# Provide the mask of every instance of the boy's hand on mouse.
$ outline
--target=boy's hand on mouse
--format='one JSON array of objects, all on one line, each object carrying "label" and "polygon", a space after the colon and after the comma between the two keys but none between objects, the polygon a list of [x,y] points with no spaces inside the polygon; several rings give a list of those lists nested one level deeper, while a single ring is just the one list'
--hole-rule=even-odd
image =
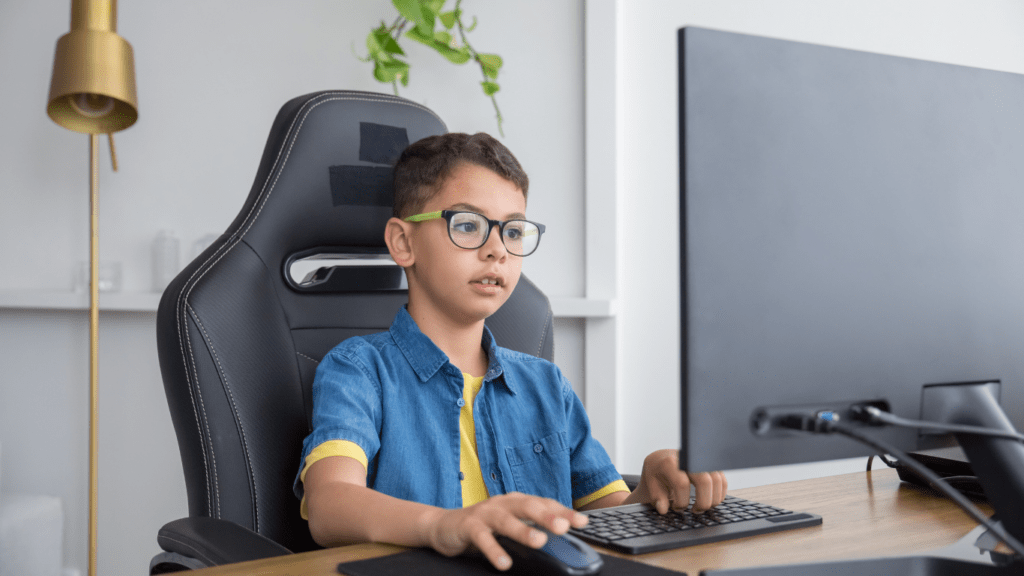
[{"label": "boy's hand on mouse", "polygon": [[511,565],[511,558],[495,539],[495,534],[502,534],[533,548],[541,548],[547,540],[547,535],[524,522],[528,520],[556,534],[564,534],[571,528],[582,528],[588,521],[587,517],[563,506],[555,500],[518,493],[511,493],[492,497],[467,508],[446,510],[440,508],[428,521],[426,527],[426,540],[432,548],[447,556],[457,555],[472,547],[479,549],[496,568],[506,571]]},{"label": "boy's hand on mouse", "polygon": [[727,480],[722,472],[687,472],[679,469],[678,451],[673,449],[655,451],[645,458],[638,486],[627,499],[626,503],[643,502],[652,503],[660,514],[667,514],[671,503],[672,508],[678,510],[685,509],[689,504],[691,483],[695,488],[695,501],[691,510],[696,513],[701,513],[719,504],[724,500],[727,490]]}]

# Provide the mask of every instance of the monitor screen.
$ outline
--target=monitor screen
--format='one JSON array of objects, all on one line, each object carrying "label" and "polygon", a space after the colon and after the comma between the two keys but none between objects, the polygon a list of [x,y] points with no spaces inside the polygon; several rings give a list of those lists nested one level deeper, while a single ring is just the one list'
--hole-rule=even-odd
[{"label": "monitor screen", "polygon": [[[692,470],[719,470],[832,459],[870,454],[870,450],[839,436],[757,435],[751,424],[759,410],[793,407],[840,409],[855,402],[880,401],[901,417],[919,418],[927,384],[997,380],[1002,408],[1019,430],[1024,424],[1024,76],[1013,74],[690,27],[679,31],[680,200],[682,371],[682,467]],[[908,451],[925,446],[916,430],[880,428],[876,435]]]}]

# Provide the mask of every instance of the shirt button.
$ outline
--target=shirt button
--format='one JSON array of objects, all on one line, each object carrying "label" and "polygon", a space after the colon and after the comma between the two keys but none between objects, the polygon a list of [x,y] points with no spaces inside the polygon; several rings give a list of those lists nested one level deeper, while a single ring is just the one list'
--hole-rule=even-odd
[{"label": "shirt button", "polygon": [[492,480],[496,480],[496,476],[497,477],[495,472],[492,472],[490,475],[490,476]]},{"label": "shirt button", "polygon": [[463,472],[461,470],[459,473],[459,480],[462,481],[465,479],[465,476]]},{"label": "shirt button", "polygon": [[459,398],[456,403],[459,407],[463,407],[465,405],[465,401],[463,398]]},{"label": "shirt button", "polygon": [[543,452],[544,448],[543,448],[542,444],[538,443],[539,444],[535,444],[533,448],[534,452],[539,454],[539,453]]}]

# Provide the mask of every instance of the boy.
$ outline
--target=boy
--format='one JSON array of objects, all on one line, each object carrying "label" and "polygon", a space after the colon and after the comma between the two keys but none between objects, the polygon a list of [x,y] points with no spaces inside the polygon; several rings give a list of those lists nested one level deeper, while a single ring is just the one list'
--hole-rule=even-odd
[{"label": "boy", "polygon": [[453,556],[475,546],[501,571],[510,568],[511,560],[493,537],[499,533],[539,549],[547,536],[523,521],[527,519],[557,535],[586,524],[587,518],[570,508],[586,509],[650,501],[664,514],[671,501],[687,506],[691,481],[696,487],[696,510],[706,509],[723,501],[727,485],[721,472],[690,474],[679,471],[676,450],[663,450],[646,457],[639,487],[630,493],[602,447],[593,439],[583,406],[557,368],[547,361],[498,347],[483,322],[507,300],[520,278],[522,258],[535,250],[545,227],[525,220],[528,178],[513,155],[497,140],[483,133],[433,136],[412,144],[400,157],[395,168],[395,207],[384,234],[392,258],[407,271],[409,305],[399,312],[389,332],[348,339],[332,350],[319,365],[313,388],[313,431],[304,443],[303,464],[295,484],[314,539],[324,547],[369,540],[432,549]]}]

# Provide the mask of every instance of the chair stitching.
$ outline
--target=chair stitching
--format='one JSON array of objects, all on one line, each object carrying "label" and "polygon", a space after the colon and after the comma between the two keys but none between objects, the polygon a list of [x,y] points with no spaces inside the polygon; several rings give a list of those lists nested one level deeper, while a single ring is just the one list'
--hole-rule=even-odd
[{"label": "chair stitching", "polygon": [[[193,394],[192,384],[189,385],[189,392],[192,399],[194,413],[196,404],[196,397],[199,401],[198,403],[202,416],[200,434],[202,443],[206,445],[202,451],[207,483],[207,502],[210,513],[219,518],[220,514],[219,489],[215,458],[205,406],[199,386],[199,378],[190,337],[187,330],[187,314],[184,320],[186,325],[185,334],[189,356],[194,374],[195,394]],[[197,423],[201,423],[197,412]],[[209,456],[207,456],[207,446],[209,450]],[[210,486],[211,478],[214,485]],[[212,479],[210,472],[212,468]],[[205,435],[201,434],[205,430]]]},{"label": "chair stitching", "polygon": [[[233,242],[226,243],[224,247],[215,251],[213,255],[197,269],[189,279],[189,286],[187,293],[183,291],[179,297],[180,301],[183,297],[185,301],[184,305],[188,310],[192,310],[191,306],[187,302],[192,291],[209,271],[213,269],[219,261],[229,253],[232,248],[238,244],[240,240],[236,238]],[[210,457],[213,462],[213,479],[214,487],[213,496],[216,501],[216,517],[221,518],[219,490],[219,481],[216,468],[215,456],[213,452],[212,440],[210,446]],[[202,269],[202,274],[192,282],[192,279]],[[189,338],[189,352],[191,355],[191,344]],[[198,388],[198,374],[196,374],[196,385]],[[205,408],[203,408],[204,421],[206,419]],[[207,480],[209,484],[209,472]]]},{"label": "chair stitching", "polygon": [[[273,184],[266,182],[259,195],[264,198],[253,205],[259,204],[259,209],[254,217],[251,209],[246,218],[247,223],[240,236],[234,236],[234,241],[229,240],[212,254],[193,273],[186,282],[187,289],[181,291],[176,302],[176,310],[182,312],[181,321],[187,321],[187,317],[184,312],[183,304],[187,302],[193,289],[204,276],[211,269],[229,252],[235,247],[257,218],[270,193],[267,189],[267,184],[271,184],[271,190],[276,182],[279,175],[278,173],[273,180]],[[386,102],[413,107],[427,112],[440,122],[443,127],[447,129],[442,119],[430,109],[415,103],[396,99],[387,95],[382,95],[374,98],[365,97],[337,96],[322,100],[315,105],[311,105],[315,98],[303,104],[303,108],[310,108],[304,111],[300,109],[289,128],[288,133],[292,133],[294,128],[297,134],[296,123],[301,127],[300,116],[303,122],[309,111],[322,103],[340,100],[351,100],[377,102]],[[187,334],[187,327],[179,326],[178,333],[179,347],[184,361],[186,357],[185,348],[188,340],[189,357],[192,353],[190,341]],[[284,149],[279,152],[269,173],[274,175]],[[204,465],[208,484],[210,479],[210,465],[206,460],[206,455],[204,451]],[[198,413],[195,413],[195,397],[193,396],[193,408],[198,425],[200,423]],[[292,141],[288,148],[289,155],[295,141],[295,134],[292,134]],[[214,484],[217,484],[215,461],[213,466]],[[202,416],[205,420],[205,408]],[[329,96],[326,94],[318,98]],[[186,378],[188,378],[188,373],[186,369]],[[194,384],[198,387],[198,380]],[[192,390],[190,386],[190,395],[192,395]],[[217,504],[219,514],[219,500]],[[200,427],[200,434],[202,437],[202,431]],[[209,457],[213,458],[212,452]]]},{"label": "chair stitching", "polygon": [[[184,350],[188,348],[188,357],[192,359],[192,364],[195,374],[189,383],[189,390],[197,423],[205,426],[208,439],[209,433],[205,410],[199,390],[198,374],[195,368],[195,363],[190,339],[187,329],[187,312],[185,308],[192,291],[208,270],[212,268],[238,241],[232,242],[227,242],[211,254],[209,258],[195,270],[186,282],[187,289],[180,291],[176,303],[176,312],[180,313],[180,317],[176,313],[176,318],[181,318],[178,333],[180,350],[185,364],[189,365]],[[208,505],[212,514],[215,508],[210,497],[217,499],[216,512],[216,517],[220,516],[218,481],[216,470],[215,457],[212,452],[212,442],[210,457],[213,463],[208,462],[205,449],[203,450],[204,468],[208,487],[211,480],[211,468],[213,473],[212,479],[214,490],[207,495]],[[197,395],[203,418],[201,423],[198,414],[195,409]],[[200,439],[202,443],[202,426],[200,426]],[[192,387],[195,387],[197,394],[193,395]],[[191,377],[186,369],[186,379]],[[201,270],[202,274],[196,279]]]},{"label": "chair stitching", "polygon": [[319,361],[311,357],[300,352],[296,352],[296,354],[313,362],[317,364],[321,361]]},{"label": "chair stitching", "polygon": [[259,515],[258,494],[256,490],[254,477],[251,462],[252,458],[248,448],[247,437],[245,431],[245,426],[242,420],[229,383],[212,341],[204,326],[195,311],[190,305],[185,304],[202,332],[207,345],[210,349],[216,364],[233,410],[234,416],[241,433],[241,439],[246,459],[250,487],[253,497],[253,507],[255,522],[255,531],[259,533]]},{"label": "chair stitching", "polygon": [[[542,354],[544,343],[548,337],[548,331],[547,329],[549,321],[553,321],[552,320],[553,313],[549,306],[545,319],[544,324],[543,336],[541,338],[540,343],[538,347],[538,351],[537,356],[542,358]],[[554,357],[554,344],[552,341],[552,360]]]}]

